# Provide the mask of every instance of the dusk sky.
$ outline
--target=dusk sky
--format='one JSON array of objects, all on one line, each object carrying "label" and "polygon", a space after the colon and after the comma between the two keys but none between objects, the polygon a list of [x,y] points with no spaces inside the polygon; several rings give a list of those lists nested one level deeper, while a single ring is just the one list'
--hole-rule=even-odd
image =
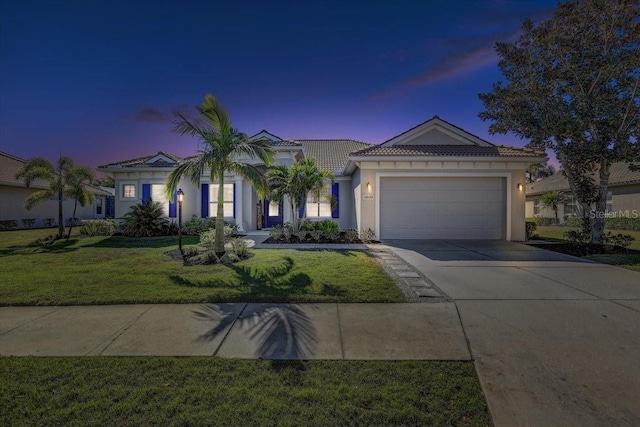
[{"label": "dusk sky", "polygon": [[493,82],[501,80],[493,47],[496,41],[514,40],[525,17],[537,21],[550,17],[556,1],[297,1],[107,1],[1,0],[0,13],[0,150],[24,158],[43,156],[55,161],[59,153],[73,157],[76,163],[94,167],[163,150],[184,156],[196,153],[196,139],[172,133],[172,111],[191,109],[209,92],[220,99],[229,111],[234,127],[251,135],[265,129],[284,138],[349,138],[378,144],[436,115],[494,143],[521,146],[527,143],[511,135],[488,135],[489,122],[481,122],[477,115],[483,108],[477,93],[489,91]]}]

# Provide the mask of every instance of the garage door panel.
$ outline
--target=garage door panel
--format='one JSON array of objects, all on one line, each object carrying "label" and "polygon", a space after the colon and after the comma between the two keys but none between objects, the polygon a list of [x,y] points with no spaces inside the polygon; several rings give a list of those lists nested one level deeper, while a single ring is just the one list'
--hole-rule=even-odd
[{"label": "garage door panel", "polygon": [[505,191],[502,178],[458,178],[454,177],[448,178],[389,178],[383,177],[380,182],[380,238],[429,238],[500,239],[504,238],[505,222]]}]

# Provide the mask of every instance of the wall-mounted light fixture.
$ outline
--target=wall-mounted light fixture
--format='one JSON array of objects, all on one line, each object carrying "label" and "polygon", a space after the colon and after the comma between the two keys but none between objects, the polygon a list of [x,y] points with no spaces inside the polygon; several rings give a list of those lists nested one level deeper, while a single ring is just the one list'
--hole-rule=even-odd
[{"label": "wall-mounted light fixture", "polygon": [[522,183],[518,183],[517,186],[518,191],[522,192],[524,187],[523,188],[523,184]]},{"label": "wall-mounted light fixture", "polygon": [[370,194],[372,186],[371,185],[371,184],[369,180],[366,185],[367,192],[369,192]]}]

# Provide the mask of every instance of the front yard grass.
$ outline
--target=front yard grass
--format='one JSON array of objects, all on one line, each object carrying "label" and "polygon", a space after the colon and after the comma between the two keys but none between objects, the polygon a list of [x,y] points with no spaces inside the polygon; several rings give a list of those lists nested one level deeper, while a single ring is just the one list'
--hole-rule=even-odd
[{"label": "front yard grass", "polygon": [[[146,238],[104,237],[71,238],[68,243],[62,240],[49,247],[33,245],[35,239],[51,234],[51,230],[27,230],[0,233],[0,305],[55,305],[149,303],[241,302],[404,302],[402,294],[382,268],[366,252],[349,250],[290,250],[256,249],[252,258],[233,265],[213,265],[185,266],[163,254],[177,247],[177,237]],[[197,244],[198,237],[187,236],[184,240],[185,245]]]},{"label": "front yard grass", "polygon": [[486,404],[471,361],[291,361],[241,360],[210,358],[135,358],[84,357],[64,358],[2,357],[0,361],[0,425],[209,425],[232,426],[259,425],[379,425],[482,426],[491,425]]},{"label": "front yard grass", "polygon": [[[615,265],[631,270],[640,272],[640,255],[628,254],[601,254],[597,255],[589,255],[584,257],[604,264]],[[538,226],[535,233],[540,237],[546,240],[560,242],[567,241],[564,237],[565,232],[571,230],[579,230],[575,227],[551,226]],[[634,240],[628,248],[634,250],[640,250],[640,232],[636,231],[620,230],[604,230],[610,231],[614,234],[627,234],[632,236]]]}]

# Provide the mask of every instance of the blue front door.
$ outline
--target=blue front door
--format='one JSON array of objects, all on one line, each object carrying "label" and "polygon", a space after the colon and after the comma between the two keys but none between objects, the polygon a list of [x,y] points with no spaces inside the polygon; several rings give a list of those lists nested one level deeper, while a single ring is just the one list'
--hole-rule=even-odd
[{"label": "blue front door", "polygon": [[266,198],[263,202],[264,210],[264,219],[263,223],[265,228],[269,228],[274,226],[283,224],[283,213],[282,204],[270,203]]}]

